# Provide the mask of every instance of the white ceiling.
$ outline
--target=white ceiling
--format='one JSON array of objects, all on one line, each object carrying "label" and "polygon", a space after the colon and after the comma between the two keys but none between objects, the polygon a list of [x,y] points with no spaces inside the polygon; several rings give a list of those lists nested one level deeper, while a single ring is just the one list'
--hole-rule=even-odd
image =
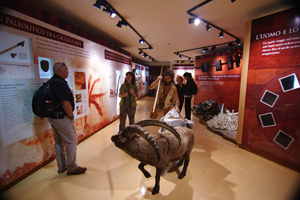
[{"label": "white ceiling", "polygon": [[[213,28],[206,32],[205,23],[201,23],[197,26],[188,23],[188,19],[192,17],[186,12],[204,1],[205,0],[106,0],[153,48],[152,50],[145,50],[146,53],[159,62],[159,64],[173,62],[176,60],[187,60],[187,58],[180,59],[174,52],[228,42],[236,40],[227,34],[222,39],[218,38],[219,30]],[[123,26],[120,28],[116,26],[120,18],[111,19],[108,13],[102,11],[92,6],[97,0],[24,0],[75,25],[102,38],[110,41],[125,50],[131,53],[133,57],[150,65],[155,65],[147,58],[143,58],[139,53],[138,48],[147,48],[148,44],[141,44],[138,42],[140,38],[129,26]],[[245,23],[252,20],[293,7],[298,3],[292,0],[237,0],[233,3],[229,0],[214,0],[192,12],[198,16],[244,41]],[[199,55],[203,55],[202,50],[191,51],[183,52],[182,54],[193,58]]]}]

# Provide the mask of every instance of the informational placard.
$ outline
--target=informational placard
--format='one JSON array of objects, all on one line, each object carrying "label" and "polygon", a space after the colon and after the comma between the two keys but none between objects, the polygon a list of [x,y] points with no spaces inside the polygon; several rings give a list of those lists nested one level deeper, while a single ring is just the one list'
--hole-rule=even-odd
[{"label": "informational placard", "polygon": [[300,96],[300,87],[299,83],[300,77],[300,9],[294,8],[285,11],[257,19],[252,21],[252,27],[248,71],[244,121],[242,145],[273,158],[290,166],[300,167],[300,141],[298,136],[300,119],[300,106],[299,102]]}]

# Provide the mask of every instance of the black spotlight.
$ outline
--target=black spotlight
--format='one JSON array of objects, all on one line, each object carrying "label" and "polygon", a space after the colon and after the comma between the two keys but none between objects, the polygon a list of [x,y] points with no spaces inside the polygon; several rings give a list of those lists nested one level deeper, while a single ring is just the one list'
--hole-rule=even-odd
[{"label": "black spotlight", "polygon": [[228,45],[228,47],[230,47],[234,48],[234,45],[231,41]]},{"label": "black spotlight", "polygon": [[101,1],[99,0],[97,0],[96,3],[93,4],[94,7],[100,9],[101,7]]},{"label": "black spotlight", "polygon": [[208,24],[206,25],[206,29],[207,31],[211,30],[212,27]]},{"label": "black spotlight", "polygon": [[205,52],[209,51],[208,50],[207,46],[206,48],[205,46],[202,51]]},{"label": "black spotlight", "polygon": [[140,38],[139,43],[144,44],[144,40],[142,38],[141,40]]},{"label": "black spotlight", "polygon": [[110,13],[110,17],[113,19],[117,17],[117,15],[115,11],[113,11]]},{"label": "black spotlight", "polygon": [[103,0],[97,0],[96,3],[93,4],[94,7],[100,9],[102,5],[104,8],[105,6],[105,1]]},{"label": "black spotlight", "polygon": [[140,52],[137,54],[142,54],[143,52],[141,49]]},{"label": "black spotlight", "polygon": [[241,42],[241,40],[237,39],[236,39],[236,42],[239,47],[242,43]]},{"label": "black spotlight", "polygon": [[219,35],[219,38],[223,38],[224,36],[224,34],[222,30]]},{"label": "black spotlight", "polygon": [[153,47],[151,46],[149,46],[148,49],[149,50],[153,49]]},{"label": "black spotlight", "polygon": [[129,24],[126,22],[127,21],[123,19],[117,23],[116,26],[118,26],[120,29],[122,25],[126,26]]},{"label": "black spotlight", "polygon": [[148,56],[145,52],[143,55],[144,58]]},{"label": "black spotlight", "polygon": [[217,48],[216,47],[214,44],[211,49],[211,51],[213,51]]}]

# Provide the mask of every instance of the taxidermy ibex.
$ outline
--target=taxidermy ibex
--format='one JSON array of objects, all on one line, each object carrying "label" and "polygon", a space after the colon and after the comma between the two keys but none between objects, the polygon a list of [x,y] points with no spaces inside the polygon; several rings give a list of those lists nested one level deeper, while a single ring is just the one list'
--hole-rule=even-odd
[{"label": "taxidermy ibex", "polygon": [[[184,161],[184,166],[181,173],[177,178],[181,179],[186,175],[186,171],[189,163],[190,157],[194,143],[194,137],[193,130],[185,127],[173,127],[164,122],[153,119],[147,119],[139,122],[133,125],[128,126],[119,134],[112,136],[111,139],[117,147],[121,149],[134,158],[141,162],[138,167],[142,172],[146,178],[151,177],[150,173],[143,168],[148,164],[156,167],[155,185],[152,191],[153,195],[158,193],[160,188],[159,184],[161,175],[165,172],[176,170]],[[147,126],[158,126],[168,130],[159,132],[152,136],[143,128],[141,128]]]}]

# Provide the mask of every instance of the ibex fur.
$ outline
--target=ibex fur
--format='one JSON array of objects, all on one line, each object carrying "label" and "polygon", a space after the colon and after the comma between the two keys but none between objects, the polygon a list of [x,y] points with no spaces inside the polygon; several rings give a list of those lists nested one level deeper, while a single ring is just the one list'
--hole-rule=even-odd
[{"label": "ibex fur", "polygon": [[[181,179],[186,175],[186,171],[190,160],[190,156],[194,143],[194,137],[193,130],[185,127],[173,127],[164,122],[153,119],[147,119],[139,122],[133,125],[128,126],[119,134],[112,136],[112,140],[116,146],[124,151],[132,157],[140,161],[141,162],[138,167],[147,179],[152,175],[144,168],[147,164],[156,167],[155,185],[152,191],[153,195],[158,193],[160,188],[159,184],[161,175],[166,171],[172,171],[178,168],[184,162],[184,166],[178,178]],[[143,128],[141,128],[147,126],[158,126],[167,130],[157,133],[152,136]]]}]

